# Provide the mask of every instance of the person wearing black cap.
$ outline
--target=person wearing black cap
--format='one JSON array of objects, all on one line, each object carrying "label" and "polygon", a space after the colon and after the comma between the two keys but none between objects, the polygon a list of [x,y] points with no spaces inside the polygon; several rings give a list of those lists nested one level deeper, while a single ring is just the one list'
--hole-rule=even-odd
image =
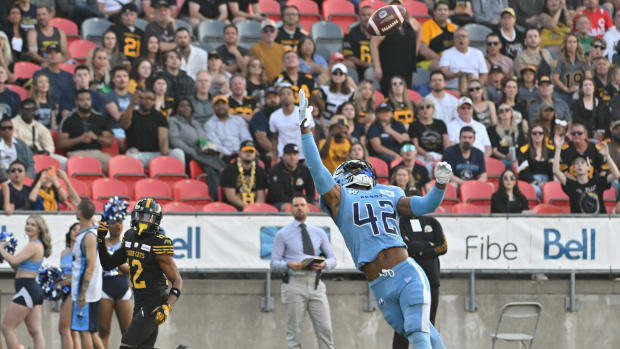
[{"label": "person wearing black cap", "polygon": [[489,73],[488,85],[486,89],[488,99],[494,103],[498,103],[503,97],[503,84],[505,76],[502,68],[498,65],[491,65]]},{"label": "person wearing black cap", "polygon": [[55,27],[50,24],[52,16],[50,9],[46,6],[41,6],[37,8],[37,24],[34,29],[29,31],[27,34],[27,39],[28,51],[26,54],[31,60],[39,64],[44,63],[48,47],[54,45],[58,46],[63,55],[63,60],[69,57],[67,49],[67,42],[66,35],[62,30]]},{"label": "person wearing black cap", "polygon": [[533,123],[541,104],[546,103],[553,105],[555,109],[558,118],[572,123],[572,116],[568,104],[559,98],[555,97],[554,93],[554,87],[549,75],[544,75],[539,77],[538,82],[538,98],[529,105],[528,110],[528,122]]},{"label": "person wearing black cap", "polygon": [[257,165],[256,156],[256,148],[252,140],[246,140],[241,143],[239,150],[239,156],[236,161],[226,166],[222,173],[220,181],[220,185],[222,189],[222,200],[234,206],[241,211],[245,206],[254,203],[260,202],[265,203],[265,191],[268,185],[267,174],[262,167]]},{"label": "person wearing black cap", "polygon": [[119,51],[133,63],[136,58],[140,56],[141,50],[141,43],[144,38],[144,31],[134,25],[139,11],[137,7],[134,3],[129,3],[122,6],[120,13],[120,23],[113,26],[112,29],[116,35],[118,44]]},{"label": "person wearing black cap", "polygon": [[252,139],[246,122],[238,116],[229,114],[230,103],[228,98],[223,95],[218,95],[213,98],[213,106],[215,117],[211,117],[204,125],[208,140],[215,145],[216,151],[220,153],[220,157],[227,161],[231,160],[237,156],[240,144],[245,141]]},{"label": "person wearing black cap", "polygon": [[273,157],[272,150],[272,134],[269,128],[269,121],[270,115],[280,107],[280,101],[277,89],[274,87],[269,87],[265,90],[264,105],[262,109],[253,115],[249,125],[252,136],[259,149],[261,158],[266,164],[270,164]]},{"label": "person wearing black cap", "polygon": [[235,24],[227,24],[223,30],[223,36],[224,42],[218,47],[216,49],[222,59],[224,65],[224,69],[230,73],[241,72],[246,67],[249,60],[250,53],[249,50],[238,45],[238,30]]},{"label": "person wearing black cap", "polygon": [[400,145],[406,141],[410,140],[408,133],[403,124],[392,118],[393,110],[391,104],[383,102],[374,110],[377,118],[375,122],[368,128],[367,137],[369,141],[369,150],[371,155],[381,158],[389,166],[393,160],[400,156]]},{"label": "person wearing black cap", "polygon": [[72,74],[61,69],[59,65],[65,61],[65,57],[62,52],[61,47],[53,43],[46,48],[46,53],[45,62],[47,66],[44,68],[35,72],[33,79],[36,79],[39,74],[46,74],[50,81],[50,91],[52,91],[52,99],[59,101],[62,101],[65,96],[64,91],[69,88],[74,84]]},{"label": "person wearing black cap", "polygon": [[[147,25],[145,31],[144,38],[148,38],[152,35],[158,36],[160,43],[160,51],[164,52],[176,49],[176,44],[174,41],[174,34],[176,30],[176,24],[174,19],[171,15],[170,5],[167,0],[156,0],[152,5],[155,10],[155,20]],[[142,44],[145,48],[148,44],[144,42]]]},{"label": "person wearing black cap", "polygon": [[298,193],[305,193],[306,200],[309,204],[314,202],[315,186],[308,168],[305,164],[299,162],[299,145],[290,143],[284,146],[282,160],[271,169],[270,176],[269,193],[267,199],[267,203],[276,206],[279,210],[284,211],[288,208],[293,196]]}]

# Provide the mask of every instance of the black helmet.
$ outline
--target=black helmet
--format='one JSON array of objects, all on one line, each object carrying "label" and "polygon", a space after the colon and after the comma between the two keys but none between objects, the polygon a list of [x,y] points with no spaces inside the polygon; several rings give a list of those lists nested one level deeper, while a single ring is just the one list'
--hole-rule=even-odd
[{"label": "black helmet", "polygon": [[142,198],[135,205],[131,215],[131,227],[137,231],[139,236],[144,232],[151,234],[154,234],[158,232],[160,223],[162,218],[162,207],[155,199],[149,198]]}]

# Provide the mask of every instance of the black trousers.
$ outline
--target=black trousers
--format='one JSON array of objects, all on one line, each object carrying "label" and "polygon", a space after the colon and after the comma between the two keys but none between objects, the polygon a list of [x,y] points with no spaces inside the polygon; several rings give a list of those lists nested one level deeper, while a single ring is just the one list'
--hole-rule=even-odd
[{"label": "black trousers", "polygon": [[[435,318],[438,306],[439,298],[439,286],[431,286],[431,301],[430,316],[430,320],[433,325],[435,324]],[[393,343],[392,349],[405,349],[409,348],[409,343],[406,337],[395,332],[394,334]]]}]

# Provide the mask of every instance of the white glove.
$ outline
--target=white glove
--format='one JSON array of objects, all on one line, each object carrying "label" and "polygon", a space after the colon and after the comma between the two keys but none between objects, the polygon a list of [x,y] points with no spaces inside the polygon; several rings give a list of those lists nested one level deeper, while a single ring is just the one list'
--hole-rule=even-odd
[{"label": "white glove", "polygon": [[449,183],[451,179],[452,169],[450,164],[444,161],[445,162],[440,162],[435,168],[434,174],[435,176],[436,182],[440,184],[447,184]]},{"label": "white glove", "polygon": [[309,127],[312,123],[313,118],[312,114],[313,108],[312,106],[308,107],[308,100],[303,89],[300,89],[298,93],[299,95],[299,125],[303,125],[303,127]]}]

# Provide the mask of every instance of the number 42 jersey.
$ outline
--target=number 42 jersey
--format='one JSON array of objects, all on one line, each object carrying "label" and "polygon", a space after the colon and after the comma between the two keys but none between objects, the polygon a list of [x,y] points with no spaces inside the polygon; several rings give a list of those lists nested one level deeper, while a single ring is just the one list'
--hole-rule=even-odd
[{"label": "number 42 jersey", "polygon": [[[367,263],[375,260],[380,251],[394,247],[407,247],[400,234],[398,223],[399,219],[397,207],[398,200],[405,195],[404,191],[398,187],[381,185],[377,185],[368,190],[341,187],[341,197],[338,215],[335,221],[353,258],[356,268],[361,269]],[[325,205],[321,202],[324,211],[329,212]]]}]

